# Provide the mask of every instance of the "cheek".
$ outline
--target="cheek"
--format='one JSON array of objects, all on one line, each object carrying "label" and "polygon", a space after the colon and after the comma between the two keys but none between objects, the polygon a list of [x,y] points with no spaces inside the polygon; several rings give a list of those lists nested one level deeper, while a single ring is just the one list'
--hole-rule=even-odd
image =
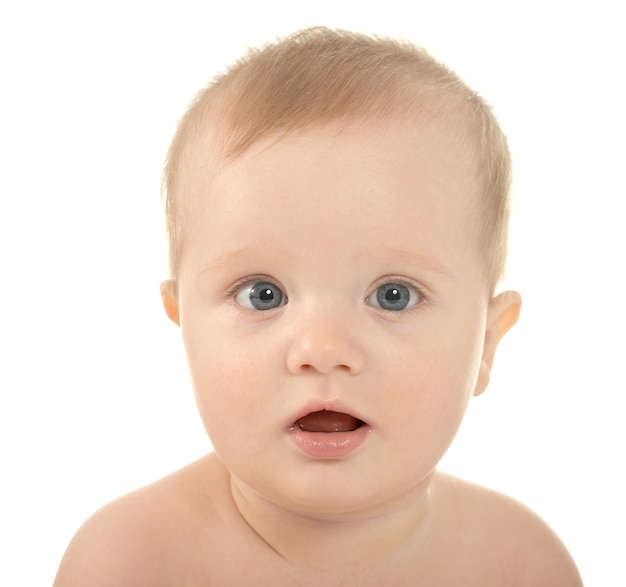
[{"label": "cheek", "polygon": [[444,453],[453,439],[461,423],[475,386],[480,359],[480,346],[476,335],[456,337],[452,328],[449,335],[432,338],[424,337],[425,344],[413,345],[414,351],[405,361],[397,362],[389,386],[389,399],[385,403],[386,421],[396,423],[398,432],[412,439],[412,445],[419,448],[420,458],[438,460]]},{"label": "cheek", "polygon": [[267,379],[270,368],[267,357],[247,346],[226,338],[224,331],[208,327],[204,329],[195,328],[193,332],[186,332],[184,338],[189,367],[196,400],[201,418],[205,428],[216,448],[221,438],[231,436],[246,426],[259,425],[262,421],[268,400],[264,393],[270,383]]},{"label": "cheek", "polygon": [[461,420],[471,394],[468,382],[468,369],[464,369],[457,363],[451,364],[437,356],[427,357],[412,366],[396,372],[393,385],[402,390],[402,402],[405,408],[399,411],[397,406],[389,405],[389,409],[405,422],[410,421],[414,424],[418,423],[427,435],[433,435],[438,431]]}]

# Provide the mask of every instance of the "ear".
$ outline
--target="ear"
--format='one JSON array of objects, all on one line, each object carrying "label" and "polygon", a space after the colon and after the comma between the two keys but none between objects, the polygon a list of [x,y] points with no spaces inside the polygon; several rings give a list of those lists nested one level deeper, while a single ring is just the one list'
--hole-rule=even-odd
[{"label": "ear", "polygon": [[176,280],[170,279],[162,282],[160,286],[160,290],[163,306],[168,317],[171,321],[180,326],[177,284]]},{"label": "ear", "polygon": [[519,317],[522,302],[520,294],[515,291],[505,291],[491,299],[489,304],[483,351],[480,368],[474,395],[480,395],[486,388],[488,384],[497,346],[502,338],[517,321]]}]

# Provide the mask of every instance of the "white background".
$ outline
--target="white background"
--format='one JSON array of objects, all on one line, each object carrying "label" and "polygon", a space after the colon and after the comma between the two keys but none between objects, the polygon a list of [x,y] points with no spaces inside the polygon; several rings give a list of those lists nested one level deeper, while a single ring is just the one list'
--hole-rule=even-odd
[{"label": "white background", "polygon": [[102,503],[186,464],[211,449],[195,410],[178,333],[161,312],[158,284],[166,275],[166,254],[159,186],[161,164],[177,119],[197,89],[245,48],[306,25],[319,24],[407,37],[455,69],[492,103],[509,137],[515,160],[515,202],[508,286],[521,290],[525,300],[522,319],[500,349],[492,385],[484,396],[474,400],[460,434],[442,468],[513,495],[538,512],[553,526],[575,557],[587,585],[626,585],[624,565],[624,374],[625,352],[624,253],[625,148],[624,34],[617,2],[455,2],[188,2],[56,2],[3,3],[0,9],[0,452],[0,585],[49,585],[67,543],[81,522]]}]

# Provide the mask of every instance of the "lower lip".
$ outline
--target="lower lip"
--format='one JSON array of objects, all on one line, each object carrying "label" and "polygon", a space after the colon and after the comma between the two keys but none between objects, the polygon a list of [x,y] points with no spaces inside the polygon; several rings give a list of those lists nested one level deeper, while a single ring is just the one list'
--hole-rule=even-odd
[{"label": "lower lip", "polygon": [[319,459],[337,459],[347,457],[357,449],[365,441],[371,430],[369,426],[363,425],[353,431],[343,432],[311,432],[302,430],[297,427],[289,429],[289,435],[292,441],[302,452],[311,457]]}]

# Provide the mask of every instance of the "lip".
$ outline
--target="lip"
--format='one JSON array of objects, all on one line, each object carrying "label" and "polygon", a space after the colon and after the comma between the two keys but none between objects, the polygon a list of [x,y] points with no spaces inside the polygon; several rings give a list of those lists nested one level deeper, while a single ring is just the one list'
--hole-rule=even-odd
[{"label": "lip", "polygon": [[[350,408],[336,401],[330,402],[317,402],[307,405],[295,415],[287,427],[287,433],[290,439],[298,449],[308,456],[317,459],[338,459],[347,457],[359,448],[368,437],[372,429],[368,423]],[[313,412],[325,410],[349,414],[364,423],[354,430],[342,432],[313,432],[303,430],[294,424],[301,418]]]},{"label": "lip", "polygon": [[347,432],[312,432],[304,431],[295,426],[288,431],[289,436],[292,441],[302,452],[311,457],[318,459],[334,459],[345,458],[355,451],[362,445],[371,431],[370,425],[364,424],[355,430]]}]

